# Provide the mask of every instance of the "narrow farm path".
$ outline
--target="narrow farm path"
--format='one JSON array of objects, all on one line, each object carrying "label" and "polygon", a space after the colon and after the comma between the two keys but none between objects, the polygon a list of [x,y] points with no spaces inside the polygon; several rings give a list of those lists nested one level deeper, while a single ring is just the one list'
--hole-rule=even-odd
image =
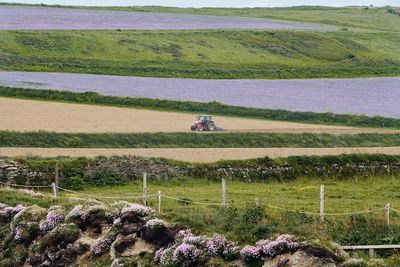
[{"label": "narrow farm path", "polygon": [[53,157],[62,156],[81,157],[110,156],[117,155],[121,156],[126,155],[131,155],[149,157],[165,158],[196,163],[209,163],[221,160],[240,160],[265,157],[266,156],[273,158],[282,157],[307,155],[309,156],[334,155],[360,153],[371,154],[400,155],[400,147],[363,147],[341,148],[169,148],[111,149],[101,149],[57,148],[0,148],[0,155],[9,157],[24,156],[30,156]]}]

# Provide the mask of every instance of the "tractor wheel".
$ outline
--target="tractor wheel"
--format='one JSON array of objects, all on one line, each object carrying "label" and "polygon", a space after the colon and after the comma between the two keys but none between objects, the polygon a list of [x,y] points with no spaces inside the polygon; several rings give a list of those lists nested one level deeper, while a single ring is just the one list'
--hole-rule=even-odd
[{"label": "tractor wheel", "polygon": [[203,131],[207,129],[203,126],[205,125],[200,125],[197,127],[197,131]]},{"label": "tractor wheel", "polygon": [[216,126],[215,126],[214,122],[209,122],[207,125],[208,130],[211,131],[215,131],[216,130]]}]

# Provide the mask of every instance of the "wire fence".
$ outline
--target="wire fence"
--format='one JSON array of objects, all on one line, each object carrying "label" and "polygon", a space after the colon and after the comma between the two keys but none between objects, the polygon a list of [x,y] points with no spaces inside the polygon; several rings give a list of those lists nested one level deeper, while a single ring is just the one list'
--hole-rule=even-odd
[{"label": "wire fence", "polygon": [[[162,199],[169,200],[181,203],[211,207],[220,207],[224,208],[228,205],[235,206],[245,206],[250,204],[267,207],[267,208],[284,212],[303,214],[313,216],[319,216],[322,222],[328,216],[348,216],[360,214],[369,214],[383,212],[387,224],[390,225],[390,212],[392,211],[400,216],[400,210],[392,207],[390,203],[386,203],[380,208],[374,208],[342,212],[325,212],[325,205],[326,200],[325,191],[325,185],[319,186],[319,202],[315,201],[316,197],[298,197],[298,199],[315,203],[315,206],[319,205],[319,212],[302,209],[294,209],[287,206],[273,205],[265,198],[258,197],[251,199],[252,195],[251,191],[245,190],[238,192],[234,192],[227,194],[227,184],[225,179],[221,179],[221,187],[219,191],[213,190],[211,193],[215,194],[218,192],[222,195],[220,201],[212,200],[192,200],[187,198],[187,193],[184,192],[182,196],[172,195],[159,191],[155,194],[148,194],[147,187],[147,175],[143,174],[143,194],[137,195],[131,195],[109,196],[83,193],[58,186],[58,180],[50,185],[22,185],[10,183],[0,182],[0,185],[7,187],[28,189],[27,188],[40,190],[49,189],[53,192],[50,196],[55,198],[62,197],[77,197],[83,200],[94,200],[103,202],[113,200],[131,200],[141,202],[146,206],[148,200],[156,200],[157,209],[161,214],[162,210]],[[343,197],[334,195],[329,198],[329,202],[335,202],[345,200],[345,199],[357,202],[364,201],[364,200]],[[318,186],[307,186],[305,187],[289,187],[284,189],[293,191],[312,190],[317,191]],[[382,193],[374,190],[367,190],[363,189],[355,190],[345,188],[343,191],[356,192],[361,192]],[[237,195],[242,201],[240,202],[227,198],[232,195]],[[209,195],[210,193],[192,192],[197,197],[203,195]],[[283,203],[288,204],[287,199],[282,196]],[[61,191],[64,196],[59,196]]]}]

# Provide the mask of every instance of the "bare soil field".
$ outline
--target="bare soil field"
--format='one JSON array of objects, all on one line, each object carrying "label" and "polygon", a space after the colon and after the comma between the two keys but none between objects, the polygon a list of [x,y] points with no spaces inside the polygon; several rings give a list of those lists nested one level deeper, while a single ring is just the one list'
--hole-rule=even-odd
[{"label": "bare soil field", "polygon": [[287,29],[310,30],[326,30],[332,28],[315,25],[283,21],[278,21],[267,19],[240,17],[219,16],[165,13],[147,12],[137,12],[107,11],[80,9],[39,7],[8,6],[0,6],[0,29],[31,30],[60,30],[75,29],[79,30],[92,29],[133,29],[158,30],[169,29],[173,30],[178,29]]},{"label": "bare soil field", "polygon": [[[186,100],[200,102],[216,101],[231,105],[260,108],[279,109],[294,111],[329,112],[338,113],[363,114],[371,116],[377,115],[387,117],[400,118],[400,110],[398,106],[400,96],[398,92],[400,77],[338,79],[300,79],[278,80],[215,80],[135,77],[87,74],[26,72],[0,72],[0,85],[47,90],[53,89],[66,90],[76,92],[94,91],[104,95],[153,98],[176,100]],[[161,90],[159,84],[163,85]]]},{"label": "bare soil field", "polygon": [[[21,131],[38,131],[43,130],[56,132],[75,133],[102,133],[106,132],[123,133],[146,132],[189,132],[191,123],[193,123],[195,116],[192,114],[172,112],[166,112],[138,109],[75,104],[52,102],[25,100],[6,98],[0,98],[0,130]],[[216,116],[215,120],[218,126],[222,127],[228,131],[255,131],[278,132],[287,132],[300,133],[304,132],[321,133],[336,133],[387,132],[387,133],[400,132],[400,130],[394,130],[363,128],[357,128],[337,126],[305,124],[298,123],[239,118]]]},{"label": "bare soil field", "polygon": [[156,148],[124,149],[109,149],[63,148],[16,148],[0,148],[0,155],[9,157],[24,156],[57,157],[57,156],[86,157],[122,155],[130,155],[148,157],[166,158],[171,159],[190,162],[209,163],[221,160],[240,160],[265,157],[266,156],[273,158],[282,157],[308,155],[313,155],[317,156],[326,155],[334,155],[360,153],[371,154],[377,154],[400,155],[400,147],[359,147],[349,148],[193,148]]}]

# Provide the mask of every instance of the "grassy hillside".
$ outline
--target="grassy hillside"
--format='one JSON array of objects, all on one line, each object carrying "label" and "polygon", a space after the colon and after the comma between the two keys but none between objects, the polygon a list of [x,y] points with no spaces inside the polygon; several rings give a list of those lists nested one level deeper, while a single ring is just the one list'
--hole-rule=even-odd
[{"label": "grassy hillside", "polygon": [[148,6],[146,7],[85,7],[91,9],[129,11],[152,12],[162,12],[183,13],[226,16],[239,16],[263,18],[304,22],[348,28],[353,30],[364,31],[377,31],[400,32],[399,24],[400,18],[398,14],[400,7],[384,7],[380,8],[374,7],[344,7],[340,8],[317,6],[303,6],[279,8],[185,8]]},{"label": "grassy hillside", "polygon": [[314,134],[294,134],[272,133],[221,133],[217,134],[197,133],[163,133],[129,134],[75,134],[44,132],[16,132],[0,131],[0,147],[47,147],[70,148],[76,147],[85,148],[152,148],[163,147],[167,148],[178,147],[204,148],[243,147],[314,147],[371,147],[400,146],[400,134],[368,134],[346,135]]},{"label": "grassy hillside", "polygon": [[92,92],[80,93],[76,93],[67,91],[47,90],[26,89],[14,88],[0,86],[0,96],[24,99],[28,99],[74,103],[90,104],[112,106],[131,108],[141,108],[157,110],[198,113],[207,113],[215,115],[221,115],[272,120],[300,122],[305,123],[317,124],[340,125],[362,127],[391,128],[400,128],[400,119],[380,117],[379,116],[371,117],[363,115],[340,114],[326,113],[300,112],[294,112],[285,110],[265,109],[251,108],[235,106],[231,106],[216,102],[205,103],[185,101],[162,100],[158,99],[138,98],[107,96]]},{"label": "grassy hillside", "polygon": [[[340,28],[346,28],[359,31],[375,31],[400,32],[399,24],[400,16],[400,7],[361,7],[357,6],[351,7],[343,7],[339,8],[319,6],[303,6],[279,8],[179,8],[173,7],[145,6],[141,7],[137,6],[129,7],[75,7],[69,6],[69,8],[82,8],[102,10],[127,11],[146,12],[157,12],[180,13],[228,16],[239,16],[263,18],[294,21],[334,26]],[[52,6],[55,7],[63,7],[61,6]]]},{"label": "grassy hillside", "polygon": [[61,72],[75,72],[120,75],[172,77],[209,78],[305,78],[338,77],[393,76],[400,75],[400,33],[359,33],[342,31],[334,32],[288,31],[230,31],[216,30],[214,31],[33,31],[0,31],[0,70],[52,71]]}]

